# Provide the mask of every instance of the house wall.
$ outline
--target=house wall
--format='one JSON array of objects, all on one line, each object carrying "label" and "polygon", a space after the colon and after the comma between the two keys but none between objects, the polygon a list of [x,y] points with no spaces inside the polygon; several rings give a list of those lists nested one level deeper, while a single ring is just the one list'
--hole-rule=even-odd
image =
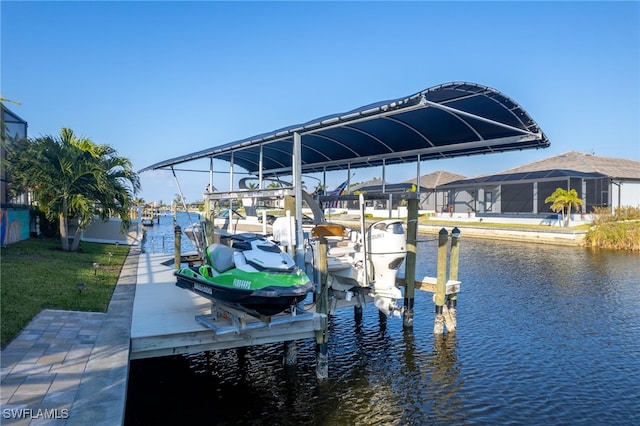
[{"label": "house wall", "polygon": [[[127,245],[134,245],[139,244],[142,237],[142,231],[139,220],[132,220],[127,230],[124,231],[121,229],[122,223],[121,219],[116,218],[112,218],[107,221],[103,221],[96,218],[89,226],[88,228],[82,231],[81,240],[89,242],[108,243],[113,244],[117,243]],[[70,236],[76,231],[73,225],[70,230]]]},{"label": "house wall", "polygon": [[625,206],[636,207],[640,207],[640,182],[627,180],[615,180],[611,182],[610,190],[611,196],[611,205],[612,209]]},{"label": "house wall", "polygon": [[28,208],[4,208],[0,210],[0,242],[2,246],[24,240],[28,239],[30,235],[30,212]]}]

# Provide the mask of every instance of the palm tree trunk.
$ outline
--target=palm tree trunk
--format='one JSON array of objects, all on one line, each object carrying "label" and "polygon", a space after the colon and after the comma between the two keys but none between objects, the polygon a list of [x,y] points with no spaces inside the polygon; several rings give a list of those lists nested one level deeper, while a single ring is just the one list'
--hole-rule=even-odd
[{"label": "palm tree trunk", "polygon": [[78,250],[82,232],[82,230],[78,225],[78,227],[75,232],[74,235],[73,241],[71,246],[70,251],[75,252]]},{"label": "palm tree trunk", "polygon": [[64,251],[69,251],[68,228],[68,222],[67,218],[68,208],[68,202],[66,198],[63,198],[62,203],[62,207],[61,211],[59,215],[59,227],[62,249]]},{"label": "palm tree trunk", "polygon": [[69,251],[68,229],[68,225],[65,213],[59,213],[59,227],[62,249],[64,251]]}]

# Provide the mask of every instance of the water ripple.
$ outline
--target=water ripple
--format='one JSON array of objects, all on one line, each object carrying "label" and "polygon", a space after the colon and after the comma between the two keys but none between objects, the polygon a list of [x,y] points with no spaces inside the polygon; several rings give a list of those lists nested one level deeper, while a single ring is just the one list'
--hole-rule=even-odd
[{"label": "water ripple", "polygon": [[[640,291],[638,258],[615,252],[596,252],[574,248],[462,240],[459,278],[464,282],[458,305],[458,332],[440,337],[433,335],[433,303],[430,294],[416,291],[414,329],[403,330],[401,319],[381,320],[372,305],[364,309],[361,322],[356,321],[352,310],[344,309],[330,319],[329,338],[329,379],[319,383],[315,376],[315,340],[298,341],[298,366],[284,367],[282,343],[248,348],[132,362],[126,424],[185,423],[272,425],[528,425],[532,424],[601,425],[640,424]],[[435,264],[428,255],[422,256],[418,274],[435,276]],[[418,251],[435,254],[433,243],[419,243]],[[173,412],[158,409],[167,406],[184,408]]]}]

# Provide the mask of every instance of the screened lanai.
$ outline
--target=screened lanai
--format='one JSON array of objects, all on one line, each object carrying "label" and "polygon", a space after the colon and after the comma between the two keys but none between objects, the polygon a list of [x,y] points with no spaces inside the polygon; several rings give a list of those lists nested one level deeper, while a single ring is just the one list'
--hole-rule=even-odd
[{"label": "screened lanai", "polygon": [[440,186],[439,190],[445,192],[454,213],[473,212],[479,217],[488,216],[493,214],[542,215],[551,214],[551,203],[544,200],[558,188],[568,189],[575,189],[579,197],[585,201],[584,212],[592,211],[593,207],[607,206],[608,194],[608,177],[601,173],[589,173],[572,170],[555,169],[551,170],[537,170],[528,172],[508,173],[492,175],[456,181]]}]

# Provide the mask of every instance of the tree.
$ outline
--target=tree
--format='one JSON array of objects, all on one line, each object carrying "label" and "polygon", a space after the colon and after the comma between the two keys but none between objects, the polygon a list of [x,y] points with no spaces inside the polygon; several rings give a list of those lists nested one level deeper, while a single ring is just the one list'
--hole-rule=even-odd
[{"label": "tree", "polygon": [[180,194],[175,194],[174,197],[174,199],[172,203],[173,204],[175,205],[177,209],[183,208],[186,204],[186,199]]},{"label": "tree", "polygon": [[[574,189],[566,190],[562,188],[557,188],[552,194],[545,199],[545,203],[552,203],[551,210],[555,212],[561,212],[564,225],[568,227],[570,220],[570,216],[573,208],[584,204],[583,200],[579,198],[577,191]],[[566,210],[566,216],[564,215]]]},{"label": "tree", "polygon": [[[120,157],[112,147],[93,143],[89,138],[78,138],[71,129],[62,128],[59,137],[45,136],[30,140],[23,140],[15,144],[8,156],[9,172],[15,185],[14,190],[30,190],[34,195],[39,207],[50,221],[58,220],[63,251],[77,251],[81,233],[97,215],[102,221],[114,216],[120,216],[123,229],[127,229],[130,223],[129,210],[133,203],[133,197],[140,188],[138,175],[134,172],[130,160]],[[73,241],[69,246],[69,221],[77,221],[77,226]]]}]

